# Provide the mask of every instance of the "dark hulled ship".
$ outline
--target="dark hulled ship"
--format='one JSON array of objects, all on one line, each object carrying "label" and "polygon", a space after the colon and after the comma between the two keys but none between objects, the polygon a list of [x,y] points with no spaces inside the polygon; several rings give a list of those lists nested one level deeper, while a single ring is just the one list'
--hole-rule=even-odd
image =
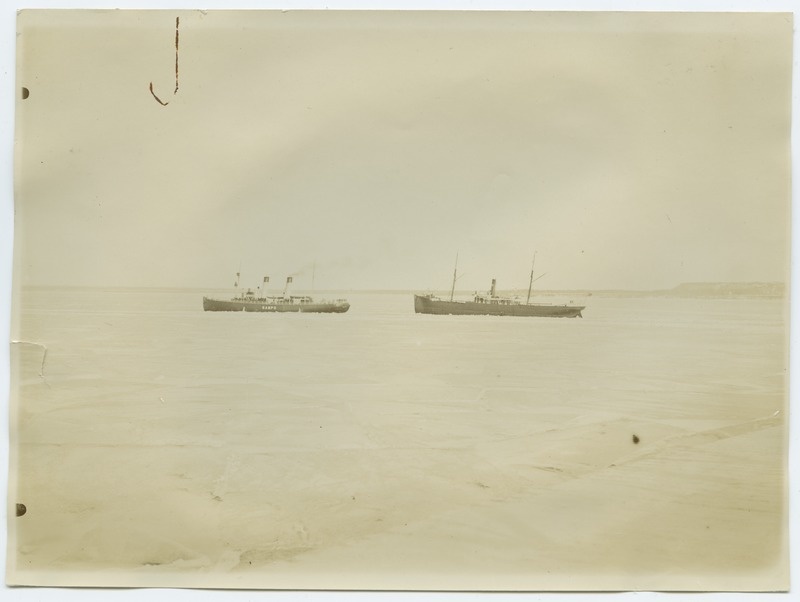
[{"label": "dark hulled ship", "polygon": [[454,293],[457,276],[457,260],[453,278],[453,283],[449,300],[440,298],[431,294],[414,296],[414,307],[416,313],[443,315],[484,315],[534,317],[582,317],[582,311],[586,306],[546,304],[530,302],[534,272],[532,266],[527,299],[525,303],[515,298],[499,296],[496,293],[496,280],[492,279],[490,292],[483,294],[476,293],[471,301],[463,300],[454,300]]},{"label": "dark hulled ship", "polygon": [[[288,287],[292,282],[292,277],[288,277],[282,296],[268,296],[260,289],[256,291],[250,289],[226,300],[203,297],[203,310],[208,311],[238,311],[276,313],[292,312],[301,313],[343,313],[348,311],[350,304],[346,299],[326,300],[316,300],[309,296],[301,295],[287,295]],[[269,277],[264,277],[264,286],[269,282]],[[237,272],[236,288],[238,288],[239,280],[239,275]]]}]

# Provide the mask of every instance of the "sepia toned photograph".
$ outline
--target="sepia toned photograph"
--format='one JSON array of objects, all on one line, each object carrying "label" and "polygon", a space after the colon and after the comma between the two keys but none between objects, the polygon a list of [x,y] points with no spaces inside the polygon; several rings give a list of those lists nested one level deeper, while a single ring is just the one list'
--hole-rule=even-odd
[{"label": "sepia toned photograph", "polygon": [[13,256],[10,365],[7,585],[16,586],[163,587],[291,590],[784,592],[789,584],[789,356],[791,219],[792,13],[758,13],[291,10],[23,10],[17,14]]}]

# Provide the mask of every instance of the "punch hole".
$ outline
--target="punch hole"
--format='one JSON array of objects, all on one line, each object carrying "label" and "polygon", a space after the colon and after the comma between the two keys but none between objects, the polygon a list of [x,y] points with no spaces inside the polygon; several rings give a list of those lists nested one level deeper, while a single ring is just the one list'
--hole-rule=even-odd
[{"label": "punch hole", "polygon": [[27,510],[25,505],[20,503],[16,503],[16,517],[20,517],[26,514]]},{"label": "punch hole", "polygon": [[24,100],[28,98],[30,94],[29,89],[26,87],[22,87],[21,92],[21,98]]}]

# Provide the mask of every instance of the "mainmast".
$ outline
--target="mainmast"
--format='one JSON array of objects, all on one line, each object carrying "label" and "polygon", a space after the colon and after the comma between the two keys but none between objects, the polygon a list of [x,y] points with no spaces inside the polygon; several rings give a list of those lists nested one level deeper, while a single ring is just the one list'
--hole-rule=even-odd
[{"label": "mainmast", "polygon": [[530,301],[531,294],[533,281],[536,253],[535,251],[532,263],[532,264],[530,276],[529,287],[526,302],[527,305]]},{"label": "mainmast", "polygon": [[454,297],[454,291],[457,278],[457,271],[458,255],[458,251],[457,253],[455,263],[453,279],[453,281],[451,289],[450,301],[452,302]]},{"label": "mainmast", "polygon": [[530,299],[532,291],[532,285],[533,283],[546,275],[546,273],[541,275],[534,279],[534,268],[535,264],[536,252],[535,251],[532,265],[528,293],[526,304],[530,303]]}]

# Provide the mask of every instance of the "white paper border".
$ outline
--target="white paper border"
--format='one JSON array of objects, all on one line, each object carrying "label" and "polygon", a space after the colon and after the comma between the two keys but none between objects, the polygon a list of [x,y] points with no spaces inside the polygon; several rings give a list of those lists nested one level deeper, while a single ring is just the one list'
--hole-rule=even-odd
[{"label": "white paper border", "polygon": [[[11,277],[13,238],[13,170],[14,108],[16,97],[15,67],[16,11],[23,9],[61,9],[84,8],[107,9],[288,9],[511,10],[690,12],[790,12],[794,14],[793,59],[792,181],[798,177],[798,127],[797,123],[799,62],[797,26],[800,14],[798,3],[787,0],[650,0],[646,2],[627,0],[505,0],[492,2],[487,0],[416,0],[403,2],[398,0],[264,1],[249,0],[192,2],[184,0],[152,1],[117,0],[49,1],[17,0],[3,3],[0,9],[0,64],[3,70],[0,85],[0,178],[2,189],[0,196],[0,348],[0,458],[0,483],[4,510],[7,497],[8,467],[8,414]],[[790,481],[790,529],[791,555],[790,563],[792,590],[787,593],[766,594],[726,593],[695,594],[689,593],[536,593],[526,594],[354,592],[312,592],[154,589],[12,588],[4,586],[0,598],[6,601],[92,601],[96,600],[157,601],[207,601],[232,600],[236,602],[253,600],[338,602],[348,600],[375,600],[395,602],[442,602],[447,601],[486,602],[490,600],[582,602],[595,600],[680,601],[694,600],[732,602],[762,600],[779,601],[797,598],[800,587],[800,563],[798,550],[800,481],[798,471],[800,464],[799,419],[796,411],[790,413],[789,475]],[[790,328],[790,407],[798,408],[794,380],[799,375],[797,353],[800,328],[792,318]],[[800,245],[792,236],[791,255],[791,293],[793,319],[798,309],[798,264]],[[0,566],[6,567],[7,513],[0,520]],[[799,223],[797,186],[792,186],[792,232],[797,232]]]}]

